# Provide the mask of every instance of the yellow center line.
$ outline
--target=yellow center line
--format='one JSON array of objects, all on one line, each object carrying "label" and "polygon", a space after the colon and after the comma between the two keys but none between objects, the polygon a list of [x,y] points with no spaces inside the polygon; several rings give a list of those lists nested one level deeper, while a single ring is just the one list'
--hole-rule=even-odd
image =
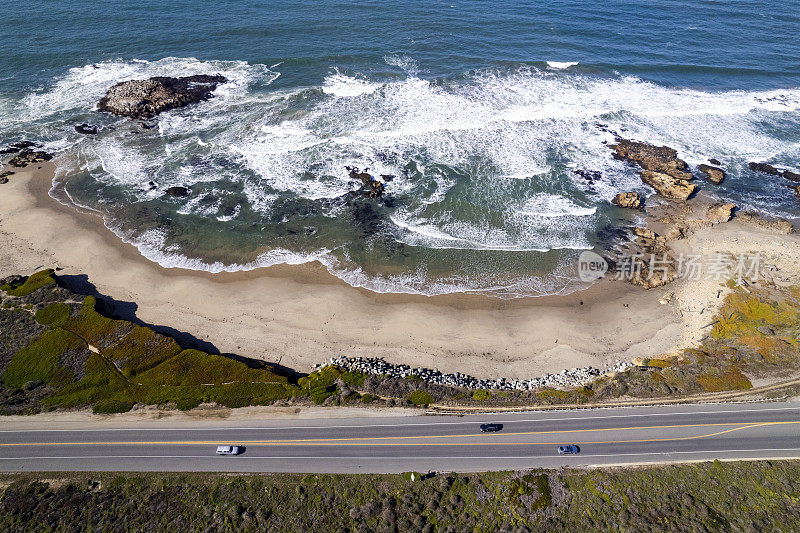
[{"label": "yellow center line", "polygon": [[[591,441],[575,442],[579,444],[596,444],[677,441],[705,438],[756,427],[792,424],[800,424],[800,420],[743,424],[729,423],[715,423],[609,428],[581,429],[554,431],[541,431],[506,433],[491,437],[485,434],[377,437],[322,438],[310,439],[260,440],[236,441],[242,445],[302,445],[337,446],[349,443],[362,443],[373,446],[494,446],[529,445],[552,445],[554,442],[509,442],[505,441],[485,442],[407,442],[411,440],[432,439],[475,438],[477,437],[492,438],[512,436],[581,433],[645,430],[676,429],[729,426],[735,427],[717,432],[701,435],[677,437],[624,440]],[[220,441],[117,441],[95,442],[49,442],[27,443],[0,443],[0,447],[39,446],[132,445],[217,445]],[[403,442],[381,442],[383,441],[405,441]]]}]

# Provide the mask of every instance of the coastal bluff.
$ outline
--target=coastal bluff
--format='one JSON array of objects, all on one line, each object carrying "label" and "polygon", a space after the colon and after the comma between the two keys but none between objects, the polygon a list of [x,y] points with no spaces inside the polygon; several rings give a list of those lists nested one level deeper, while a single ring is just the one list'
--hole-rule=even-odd
[{"label": "coastal bluff", "polygon": [[154,77],[142,80],[131,80],[118,83],[111,87],[98,103],[98,109],[118,115],[139,119],[149,119],[162,112],[200,102],[209,99],[218,85],[229,81],[223,75],[208,75],[204,74],[184,77]]}]

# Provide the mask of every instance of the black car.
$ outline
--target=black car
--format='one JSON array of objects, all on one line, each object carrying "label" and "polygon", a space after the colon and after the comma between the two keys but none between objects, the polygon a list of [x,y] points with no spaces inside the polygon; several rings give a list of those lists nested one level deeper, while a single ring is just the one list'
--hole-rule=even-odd
[{"label": "black car", "polygon": [[481,432],[500,432],[503,428],[503,424],[495,423],[489,423],[485,424],[481,424],[480,427]]}]

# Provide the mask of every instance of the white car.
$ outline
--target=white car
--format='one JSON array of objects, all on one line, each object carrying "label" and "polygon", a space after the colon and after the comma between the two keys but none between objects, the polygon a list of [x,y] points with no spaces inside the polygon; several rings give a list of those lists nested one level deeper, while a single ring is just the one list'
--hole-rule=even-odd
[{"label": "white car", "polygon": [[242,450],[240,446],[228,445],[221,445],[216,447],[216,455],[236,455],[240,454]]}]

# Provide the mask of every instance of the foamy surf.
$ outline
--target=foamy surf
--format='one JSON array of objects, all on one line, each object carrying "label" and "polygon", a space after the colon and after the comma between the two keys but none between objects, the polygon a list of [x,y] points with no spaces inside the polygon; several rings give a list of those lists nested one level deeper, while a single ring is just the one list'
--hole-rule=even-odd
[{"label": "foamy surf", "polygon": [[[149,259],[165,266],[223,272],[316,261],[350,284],[379,292],[426,294],[478,292],[506,297],[562,291],[571,286],[570,253],[596,246],[594,233],[613,219],[608,202],[618,192],[631,190],[649,194],[634,171],[612,157],[605,143],[614,139],[605,129],[621,132],[627,137],[675,147],[687,161],[696,165],[714,157],[724,161],[731,177],[724,185],[732,195],[741,187],[744,205],[775,211],[784,191],[766,182],[757,184],[736,182],[749,160],[770,160],[790,166],[800,160],[797,112],[800,108],[800,88],[760,91],[710,91],[665,87],[630,76],[586,76],[568,68],[575,63],[548,62],[548,68],[483,69],[452,78],[424,79],[416,62],[407,56],[386,56],[383,61],[393,74],[383,78],[335,67],[309,86],[272,88],[286,65],[256,65],[243,62],[168,58],[157,61],[113,61],[73,68],[47,86],[12,104],[41,137],[79,162],[67,170],[72,201],[106,212],[111,227]],[[92,111],[107,87],[123,79],[219,72],[230,79],[205,103],[161,115],[151,130],[132,122]],[[353,208],[344,198],[360,186],[349,178],[346,166],[366,167],[374,176],[394,176],[384,184],[389,202]],[[69,126],[76,121],[98,121],[102,134],[91,138],[75,134]],[[169,186],[187,186],[192,192],[188,199],[168,198],[162,192]],[[603,177],[590,183],[573,171],[590,169]],[[257,260],[236,260],[237,245],[248,258],[258,249]],[[4,132],[19,123],[3,121]]]}]

